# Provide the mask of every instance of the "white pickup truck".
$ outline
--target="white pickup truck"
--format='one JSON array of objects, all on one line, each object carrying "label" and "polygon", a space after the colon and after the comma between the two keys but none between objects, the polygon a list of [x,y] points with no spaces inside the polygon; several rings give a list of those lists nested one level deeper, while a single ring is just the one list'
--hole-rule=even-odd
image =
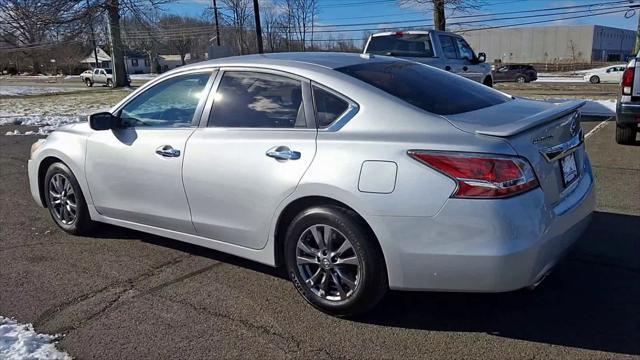
[{"label": "white pickup truck", "polygon": [[462,36],[449,32],[431,30],[427,31],[405,31],[376,33],[370,36],[364,49],[364,53],[399,57],[433,66],[444,70],[449,71],[489,86],[493,86],[493,77],[490,65],[485,63],[486,54],[479,52],[477,56]]},{"label": "white pickup truck", "polygon": [[85,86],[91,87],[95,84],[102,84],[111,87],[113,86],[113,78],[112,69],[96,68],[91,70],[84,71],[80,76],[81,80],[87,85]]}]

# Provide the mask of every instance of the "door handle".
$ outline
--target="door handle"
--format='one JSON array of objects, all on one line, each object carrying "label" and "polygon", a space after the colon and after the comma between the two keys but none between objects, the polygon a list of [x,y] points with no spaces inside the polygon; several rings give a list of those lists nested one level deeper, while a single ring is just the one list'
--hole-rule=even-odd
[{"label": "door handle", "polygon": [[159,147],[155,150],[156,154],[160,155],[164,157],[179,157],[180,155],[180,150],[176,149],[169,145],[164,145]]},{"label": "door handle", "polygon": [[468,69],[468,67],[467,66],[463,66],[462,70],[463,68],[463,71],[467,71]]},{"label": "door handle", "polygon": [[278,146],[270,149],[266,152],[266,156],[274,158],[278,160],[297,160],[301,158],[301,153],[297,151],[294,151],[285,146]]}]

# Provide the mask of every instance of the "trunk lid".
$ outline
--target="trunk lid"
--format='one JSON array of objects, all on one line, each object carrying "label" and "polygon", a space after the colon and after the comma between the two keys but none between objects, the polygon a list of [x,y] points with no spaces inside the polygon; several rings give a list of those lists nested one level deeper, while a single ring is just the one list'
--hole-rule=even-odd
[{"label": "trunk lid", "polygon": [[[582,101],[572,101],[558,104],[524,99],[516,99],[505,103],[466,113],[445,116],[450,123],[461,130],[479,135],[503,138],[510,144],[519,155],[525,157],[533,167],[548,204],[552,205],[560,201],[579,181],[583,173],[583,166],[585,159],[582,130],[580,124],[580,114],[578,109],[586,103]],[[575,177],[572,176],[571,156],[575,159]]]}]

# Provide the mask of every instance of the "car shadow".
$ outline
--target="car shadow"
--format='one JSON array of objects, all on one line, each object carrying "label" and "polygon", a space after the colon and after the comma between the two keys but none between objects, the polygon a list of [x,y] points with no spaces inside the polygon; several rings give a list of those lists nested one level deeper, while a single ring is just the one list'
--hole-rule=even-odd
[{"label": "car shadow", "polygon": [[[373,311],[352,321],[389,327],[437,331],[480,332],[506,338],[625,354],[640,355],[640,235],[640,217],[636,216],[601,212],[595,212],[590,225],[567,258],[558,265],[547,279],[537,289],[495,294],[391,291]],[[141,240],[151,244],[167,247],[286,279],[286,274],[281,270],[201,247],[127,229],[111,226],[101,226],[95,235],[100,238]]]}]

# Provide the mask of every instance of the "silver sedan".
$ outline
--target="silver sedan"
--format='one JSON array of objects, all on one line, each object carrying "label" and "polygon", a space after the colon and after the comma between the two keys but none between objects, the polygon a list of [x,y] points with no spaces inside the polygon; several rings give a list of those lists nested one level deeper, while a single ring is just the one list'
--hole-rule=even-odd
[{"label": "silver sedan", "polygon": [[92,114],[88,122],[66,126],[33,145],[28,166],[31,191],[37,204],[47,207],[57,225],[71,234],[88,234],[95,222],[109,223],[207,247],[273,266],[284,266],[300,294],[313,306],[337,316],[351,316],[371,309],[388,289],[499,292],[537,285],[585,229],[594,207],[594,178],[584,146],[579,111],[582,102],[548,103],[516,98],[429,66],[389,57],[330,53],[303,53],[243,56],[199,63],[173,70],[144,85],[106,113]]}]

